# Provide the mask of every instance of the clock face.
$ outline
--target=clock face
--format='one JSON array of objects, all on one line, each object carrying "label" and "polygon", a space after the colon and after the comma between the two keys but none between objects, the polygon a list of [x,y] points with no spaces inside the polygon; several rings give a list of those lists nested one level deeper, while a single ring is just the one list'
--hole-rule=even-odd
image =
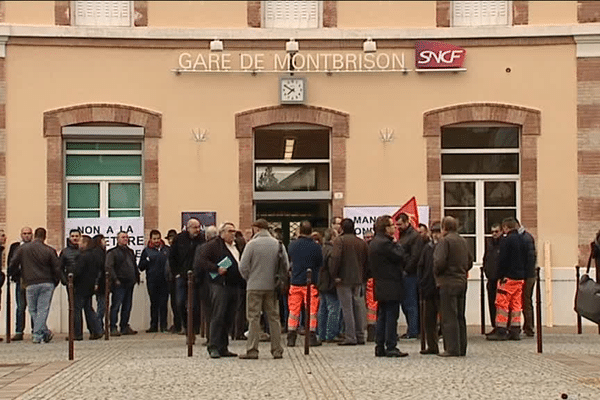
[{"label": "clock face", "polygon": [[280,83],[280,98],[282,103],[303,103],[305,100],[306,89],[305,78],[281,78]]}]

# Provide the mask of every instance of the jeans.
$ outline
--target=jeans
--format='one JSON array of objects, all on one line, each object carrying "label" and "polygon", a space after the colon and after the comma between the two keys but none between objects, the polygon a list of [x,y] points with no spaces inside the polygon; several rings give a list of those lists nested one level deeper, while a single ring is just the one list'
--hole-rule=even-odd
[{"label": "jeans", "polygon": [[523,288],[523,314],[524,318],[523,325],[523,331],[530,335],[534,333],[534,320],[533,303],[532,299],[533,291],[536,281],[535,277],[525,278],[525,284]]},{"label": "jeans", "polygon": [[83,337],[83,332],[82,311],[84,312],[87,326],[91,334],[101,334],[101,329],[100,322],[97,315],[92,306],[92,295],[82,296],[75,293],[74,305],[75,307],[74,319],[75,331],[75,337]]},{"label": "jeans", "polygon": [[402,310],[406,318],[408,327],[407,330],[407,336],[416,337],[419,333],[420,324],[419,326],[418,281],[417,275],[409,275],[404,277],[403,281],[404,293],[404,299],[402,302]]},{"label": "jeans", "polygon": [[376,347],[389,351],[396,348],[398,336],[397,333],[397,323],[399,315],[400,301],[395,301],[381,302],[381,300],[378,304],[377,319],[376,342]]},{"label": "jeans", "polygon": [[168,282],[169,293],[170,297],[170,304],[173,315],[173,324],[174,328],[178,333],[182,328],[182,324],[181,317],[179,313],[179,309],[176,301],[177,297],[177,292],[176,283],[174,279],[173,279]]},{"label": "jeans", "polygon": [[496,311],[496,305],[495,305],[497,286],[498,280],[494,279],[488,279],[486,286],[487,286],[488,307],[489,307],[490,318],[492,327],[495,327]]},{"label": "jeans", "polygon": [[[20,334],[24,333],[25,325],[25,317],[27,302],[26,290],[22,287],[20,278],[15,284],[16,317],[16,328],[15,333]],[[31,324],[31,328],[33,333],[33,318]]]},{"label": "jeans", "polygon": [[[177,297],[176,299],[177,307],[179,311],[183,328],[187,329],[187,298],[188,294],[187,285],[187,277],[183,277],[179,276],[181,277],[176,278],[176,291]],[[200,325],[200,312],[198,300],[198,293],[194,293],[193,300],[193,324],[194,332],[198,332]],[[197,287],[195,284],[194,286],[195,290]]]},{"label": "jeans", "polygon": [[215,349],[222,355],[228,350],[229,339],[228,341],[228,333],[232,327],[235,316],[236,304],[237,296],[238,292],[236,287],[232,287],[218,283],[209,283],[210,291],[211,316],[210,329],[210,334],[208,350]]},{"label": "jeans", "polygon": [[110,309],[110,316],[111,330],[113,331],[117,329],[117,321],[119,310],[121,311],[120,324],[119,324],[121,331],[125,331],[129,323],[132,306],[132,301],[134,285],[133,283],[122,283],[118,286],[115,285],[112,290],[112,303]]},{"label": "jeans", "polygon": [[455,286],[440,286],[440,311],[442,319],[442,330],[445,352],[457,356],[466,356],[467,342],[465,313],[466,295],[466,285],[459,285]]},{"label": "jeans", "polygon": [[150,301],[150,328],[157,330],[160,326],[160,330],[163,331],[167,329],[167,312],[169,292],[167,283],[165,281],[155,280],[148,280],[147,285]]},{"label": "jeans", "polygon": [[341,306],[336,294],[320,292],[320,299],[318,317],[318,324],[317,331],[320,339],[328,341],[333,339],[341,333]]},{"label": "jeans", "polygon": [[104,332],[104,325],[106,309],[106,299],[105,294],[103,291],[101,294],[97,293],[98,294],[95,294],[97,306],[97,313],[98,319],[100,326],[100,332]]},{"label": "jeans", "polygon": [[40,343],[47,340],[50,333],[46,325],[55,285],[52,283],[41,283],[28,286],[26,290],[27,298],[29,309],[33,322],[33,343]]}]

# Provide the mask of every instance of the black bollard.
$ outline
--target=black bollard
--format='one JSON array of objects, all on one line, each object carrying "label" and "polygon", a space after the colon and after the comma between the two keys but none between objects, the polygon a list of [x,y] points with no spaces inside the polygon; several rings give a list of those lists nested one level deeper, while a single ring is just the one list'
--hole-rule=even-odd
[{"label": "black bollard", "polygon": [[6,343],[10,343],[11,341],[11,303],[10,280],[10,276],[7,276],[6,285],[7,296],[6,303]]},{"label": "black bollard", "polygon": [[105,270],[105,311],[104,318],[105,340],[109,340],[110,328],[110,271],[108,267]]},{"label": "black bollard", "polygon": [[310,320],[311,298],[312,271],[313,270],[309,269],[307,271],[307,289],[305,305],[305,339],[304,354],[307,355],[309,354],[310,342],[310,334],[311,336],[310,327]]},{"label": "black bollard", "polygon": [[69,340],[68,350],[69,354],[68,357],[69,361],[74,359],[74,330],[75,326],[74,315],[74,298],[73,277],[73,273],[68,273],[68,280],[69,314],[69,325],[68,342]]},{"label": "black bollard", "polygon": [[540,275],[540,267],[536,267],[536,318],[537,340],[537,352],[541,354],[543,350],[542,347],[542,323],[541,298]]},{"label": "black bollard", "polygon": [[483,265],[480,269],[480,302],[481,324],[481,334],[484,335],[485,333],[485,323],[486,325],[485,318],[485,279]]},{"label": "black bollard", "polygon": [[188,295],[187,298],[187,339],[188,357],[192,357],[193,353],[194,336],[193,315],[193,296],[194,292],[193,283],[193,273],[190,269],[187,274]]},{"label": "black bollard", "polygon": [[[577,265],[575,266],[576,272],[576,294],[575,298],[577,299],[579,289],[580,273],[580,267],[581,266]],[[577,334],[582,334],[582,318],[580,314],[576,311],[577,317]]]}]

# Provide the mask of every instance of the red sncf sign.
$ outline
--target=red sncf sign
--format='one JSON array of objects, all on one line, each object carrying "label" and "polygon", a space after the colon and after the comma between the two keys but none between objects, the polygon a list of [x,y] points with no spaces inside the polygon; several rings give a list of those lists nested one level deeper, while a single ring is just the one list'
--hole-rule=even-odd
[{"label": "red sncf sign", "polygon": [[415,63],[417,69],[422,69],[445,68],[449,69],[456,68],[462,68],[466,53],[466,50],[458,46],[440,42],[424,41],[418,41],[415,46]]}]

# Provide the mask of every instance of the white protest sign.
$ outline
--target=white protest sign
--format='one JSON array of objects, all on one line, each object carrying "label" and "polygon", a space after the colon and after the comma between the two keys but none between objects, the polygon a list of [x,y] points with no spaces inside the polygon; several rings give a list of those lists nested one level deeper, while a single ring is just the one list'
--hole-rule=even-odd
[{"label": "white protest sign", "polygon": [[[357,236],[362,237],[367,231],[373,231],[373,226],[377,218],[382,215],[389,215],[391,216],[398,211],[401,206],[348,206],[343,209],[344,218],[348,218],[353,220],[355,225],[355,232]],[[424,205],[422,206],[418,206],[419,222],[429,226],[429,206]]]},{"label": "white protest sign", "polygon": [[117,245],[117,234],[121,231],[127,232],[129,239],[129,247],[133,249],[136,254],[136,258],[140,257],[141,253],[145,246],[144,229],[144,220],[142,216],[135,218],[67,218],[65,221],[65,237],[68,237],[70,229],[78,229],[83,235],[87,235],[92,237],[101,233],[106,238],[107,250]]}]

